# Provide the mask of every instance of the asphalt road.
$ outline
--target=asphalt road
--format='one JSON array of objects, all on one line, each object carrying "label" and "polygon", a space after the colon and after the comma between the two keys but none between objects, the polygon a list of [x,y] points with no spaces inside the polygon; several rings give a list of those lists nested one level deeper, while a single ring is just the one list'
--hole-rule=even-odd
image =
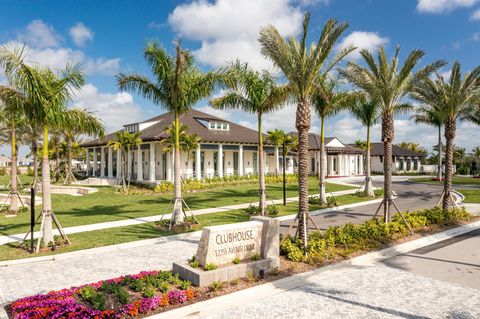
[{"label": "asphalt road", "polygon": [[[434,185],[408,182],[404,181],[393,182],[393,189],[397,196],[395,202],[401,211],[409,210],[413,211],[418,209],[435,207],[440,197],[442,190],[442,185]],[[324,213],[312,217],[320,229],[324,230],[329,226],[333,226],[342,225],[349,222],[354,223],[360,223],[373,217],[378,207],[379,203],[357,207]],[[292,224],[293,220],[281,221],[280,228],[282,233],[287,232],[290,225]],[[316,230],[315,226],[310,221],[309,226],[309,230]],[[293,235],[295,231],[295,226],[290,233]],[[381,216],[383,207],[379,214]],[[394,211],[393,205],[391,210]]]},{"label": "asphalt road", "polygon": [[397,256],[383,261],[385,265],[435,279],[444,281],[476,289],[480,289],[480,228],[469,233],[456,237],[412,251],[406,254]]}]

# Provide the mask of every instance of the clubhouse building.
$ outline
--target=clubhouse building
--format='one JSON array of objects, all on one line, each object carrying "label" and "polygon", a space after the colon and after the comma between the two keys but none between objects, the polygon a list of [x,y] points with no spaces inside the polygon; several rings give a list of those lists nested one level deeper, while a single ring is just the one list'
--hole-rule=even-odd
[{"label": "clubhouse building", "polygon": [[[197,110],[193,109],[180,116],[180,122],[188,127],[187,134],[196,133],[201,139],[198,148],[188,154],[184,151],[181,155],[181,172],[182,178],[202,179],[216,177],[253,175],[258,173],[258,133],[254,130]],[[141,144],[137,148],[130,151],[127,157],[127,176],[133,180],[156,183],[164,181],[173,181],[173,152],[165,152],[162,142],[170,136],[164,130],[171,126],[174,119],[174,113],[170,112],[152,118],[142,122],[124,125],[122,129],[131,132],[140,132]],[[107,145],[109,141],[116,138],[115,131],[102,138],[89,141],[80,144],[86,151],[86,175],[110,179],[115,179],[121,177],[121,151],[114,151],[112,147]],[[327,155],[327,176],[347,176],[363,174],[363,151],[343,143],[336,138],[325,139]],[[280,171],[283,164],[283,159],[273,145],[265,142],[264,149],[266,161],[264,170],[268,174],[276,174],[276,166]],[[310,134],[309,139],[310,158],[309,167],[310,174],[318,174],[320,159],[319,153],[320,149],[319,136],[315,134]],[[296,153],[289,153],[285,160],[288,173],[295,173],[299,167]]]}]

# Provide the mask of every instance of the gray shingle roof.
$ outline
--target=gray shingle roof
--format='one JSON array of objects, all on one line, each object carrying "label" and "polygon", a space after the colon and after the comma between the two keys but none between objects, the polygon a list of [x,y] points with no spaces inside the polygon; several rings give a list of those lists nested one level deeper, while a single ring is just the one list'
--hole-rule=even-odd
[{"label": "gray shingle roof", "polygon": [[[400,147],[400,146],[393,144],[392,147],[392,152],[393,156],[398,156],[419,157],[426,157],[427,155],[428,154],[414,152],[408,149]],[[384,148],[383,143],[371,143],[371,156],[384,156]]]},{"label": "gray shingle roof", "polygon": [[[328,154],[363,154],[364,151],[355,147],[342,143],[346,147],[325,147]],[[314,151],[320,151],[320,135],[313,133],[309,133],[309,137],[308,142],[309,146],[309,150]],[[325,146],[337,137],[325,137]],[[289,135],[294,136],[298,136],[298,132],[290,132]]]}]

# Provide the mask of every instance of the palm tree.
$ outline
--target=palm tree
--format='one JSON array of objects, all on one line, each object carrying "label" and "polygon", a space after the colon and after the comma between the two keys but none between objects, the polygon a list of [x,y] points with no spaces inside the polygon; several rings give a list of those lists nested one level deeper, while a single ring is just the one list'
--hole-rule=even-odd
[{"label": "palm tree", "polygon": [[56,74],[48,69],[28,65],[24,59],[25,55],[24,49],[15,49],[11,50],[5,46],[0,49],[0,66],[3,66],[7,75],[12,79],[16,86],[26,97],[28,101],[26,110],[27,118],[32,118],[42,126],[43,130],[42,173],[42,213],[44,217],[43,228],[41,230],[42,238],[38,238],[37,251],[41,240],[46,247],[53,240],[52,221],[54,218],[58,228],[60,226],[52,210],[51,195],[50,172],[48,141],[50,128],[57,128],[60,121],[61,112],[67,103],[71,101],[73,92],[80,89],[84,82],[84,76],[82,71],[76,66],[67,66],[60,74]]},{"label": "palm tree", "polygon": [[33,176],[32,187],[37,191],[38,191],[40,183],[38,171],[39,171],[39,162],[38,158],[42,156],[39,153],[39,142],[40,136],[41,126],[32,119],[28,118],[24,125],[23,139],[30,145],[31,155],[33,159]]},{"label": "palm tree", "polygon": [[226,93],[221,97],[216,98],[210,101],[210,105],[218,109],[242,109],[257,116],[258,134],[259,177],[260,193],[259,208],[262,215],[264,215],[266,204],[265,181],[265,155],[263,145],[262,118],[263,114],[269,113],[278,109],[286,102],[289,96],[289,88],[284,85],[278,85],[272,75],[266,71],[259,72],[252,69],[246,64],[241,64],[238,60],[227,67],[222,78],[222,83],[227,89]]},{"label": "palm tree", "polygon": [[475,124],[480,125],[480,102],[476,102],[478,103],[473,107],[471,109],[468,113],[468,114],[464,116],[464,119],[468,121],[472,122]]},{"label": "palm tree", "polygon": [[71,108],[73,109],[68,109],[63,112],[63,117],[61,125],[62,127],[62,134],[65,140],[66,144],[67,171],[65,181],[69,185],[75,178],[72,169],[72,150],[73,144],[78,135],[83,134],[94,136],[104,136],[105,130],[103,122],[97,118],[94,114],[84,109],[78,108]]},{"label": "palm tree", "polygon": [[280,170],[279,165],[278,159],[279,157],[279,149],[281,145],[282,147],[282,143],[285,133],[283,130],[275,129],[274,130],[268,131],[267,132],[267,139],[270,143],[274,145],[275,149],[275,169],[276,175],[278,175]]},{"label": "palm tree", "polygon": [[337,81],[331,77],[327,79],[320,79],[315,90],[315,92],[312,97],[312,102],[315,110],[321,120],[320,143],[320,156],[319,179],[319,204],[326,204],[326,188],[325,184],[327,160],[327,156],[325,150],[325,120],[334,116],[339,112],[351,105],[354,100],[352,94],[347,92],[342,92],[337,90]]},{"label": "palm tree", "polygon": [[13,88],[8,86],[0,86],[0,105],[3,105],[1,112],[2,121],[5,126],[6,132],[6,137],[9,141],[11,145],[11,158],[10,191],[9,195],[10,199],[10,212],[13,214],[17,214],[19,210],[19,201],[23,204],[19,195],[17,181],[18,177],[17,173],[17,153],[18,149],[17,140],[17,127],[23,120],[23,109],[25,101],[24,97],[17,91]]},{"label": "palm tree", "polygon": [[[179,142],[179,148],[181,152],[187,153],[187,169],[193,150],[197,149],[201,140],[200,136],[194,133],[192,134],[187,134],[188,129],[189,131],[189,126],[180,123],[180,126],[178,130]],[[167,138],[164,139],[160,142],[163,146],[162,151],[166,153],[172,152],[175,148],[175,121],[169,127],[165,128],[164,133],[167,134]]]},{"label": "palm tree", "polygon": [[438,61],[431,64],[414,73],[413,70],[425,53],[419,50],[412,50],[399,69],[399,53],[400,49],[398,46],[393,57],[389,64],[384,48],[378,48],[377,62],[373,55],[367,50],[361,50],[360,53],[366,65],[362,66],[354,62],[349,62],[348,67],[340,72],[350,83],[365,93],[369,99],[378,103],[379,108],[382,120],[382,141],[384,145],[384,199],[381,205],[384,205],[384,218],[385,222],[389,222],[391,217],[390,210],[392,202],[392,144],[394,137],[394,118],[396,114],[410,110],[412,106],[403,102],[407,96],[412,90],[413,83],[416,78],[424,78],[440,67],[444,65],[444,61]]},{"label": "palm tree", "polygon": [[458,121],[467,120],[480,96],[480,67],[476,67],[470,72],[462,75],[460,63],[455,62],[451,70],[450,79],[446,80],[441,74],[436,74],[435,78],[424,78],[416,80],[412,97],[424,105],[441,114],[444,124],[445,130],[444,134],[446,141],[446,160],[445,167],[444,190],[442,207],[446,210],[451,203],[452,182],[453,170],[454,141],[456,133],[456,126]]},{"label": "palm tree", "polygon": [[180,149],[178,131],[180,116],[189,110],[198,101],[210,95],[214,88],[217,77],[214,72],[203,73],[195,66],[193,57],[189,51],[182,49],[181,40],[176,44],[174,56],[170,55],[161,47],[157,41],[152,41],[148,42],[144,50],[144,57],[151,69],[155,79],[153,81],[146,77],[136,74],[121,74],[117,75],[118,86],[122,90],[126,90],[135,92],[150,100],[165,109],[174,112],[174,120],[176,124],[174,158],[174,202],[173,223],[178,224],[183,222],[184,218],[181,194],[180,163]]},{"label": "palm tree", "polygon": [[472,153],[475,159],[479,161],[480,161],[480,146],[476,146],[476,147],[472,149]]},{"label": "palm tree", "polygon": [[316,44],[307,47],[307,34],[310,17],[310,13],[305,13],[303,21],[303,28],[300,40],[293,37],[284,39],[276,28],[271,25],[261,28],[259,40],[262,54],[271,60],[281,70],[288,81],[297,104],[296,119],[296,127],[298,132],[299,144],[299,210],[297,215],[299,222],[299,237],[305,249],[307,244],[309,208],[308,197],[308,165],[309,159],[308,136],[311,124],[310,100],[315,88],[316,82],[321,76],[325,77],[353,48],[341,50],[334,58],[330,60],[331,55],[338,40],[348,26],[346,23],[338,23],[334,20],[327,21]]},{"label": "palm tree", "polygon": [[130,152],[130,150],[136,147],[142,143],[140,136],[140,132],[131,133],[127,131],[119,131],[115,133],[116,138],[111,140],[107,143],[108,146],[112,146],[115,151],[121,150],[121,159],[120,157],[122,168],[121,172],[122,180],[122,188],[125,193],[128,194],[130,182],[129,178],[127,184],[127,176],[128,178],[127,169],[127,157]]},{"label": "palm tree", "polygon": [[372,101],[362,100],[364,99],[359,99],[351,105],[350,110],[354,117],[361,122],[361,124],[367,128],[367,134],[365,144],[361,141],[357,140],[356,143],[357,147],[364,148],[366,151],[366,168],[365,172],[366,176],[365,181],[365,186],[364,190],[365,196],[372,197],[374,196],[373,185],[371,175],[371,152],[370,135],[371,127],[377,123],[379,118],[379,109],[378,104]]}]

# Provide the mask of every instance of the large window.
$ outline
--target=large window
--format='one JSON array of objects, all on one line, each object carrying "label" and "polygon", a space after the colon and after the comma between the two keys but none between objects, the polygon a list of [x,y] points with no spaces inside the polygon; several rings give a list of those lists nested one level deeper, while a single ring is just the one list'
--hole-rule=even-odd
[{"label": "large window", "polygon": [[229,129],[229,123],[221,122],[211,122],[213,121],[209,122],[209,126],[208,126],[210,130],[219,130],[228,131]]}]

